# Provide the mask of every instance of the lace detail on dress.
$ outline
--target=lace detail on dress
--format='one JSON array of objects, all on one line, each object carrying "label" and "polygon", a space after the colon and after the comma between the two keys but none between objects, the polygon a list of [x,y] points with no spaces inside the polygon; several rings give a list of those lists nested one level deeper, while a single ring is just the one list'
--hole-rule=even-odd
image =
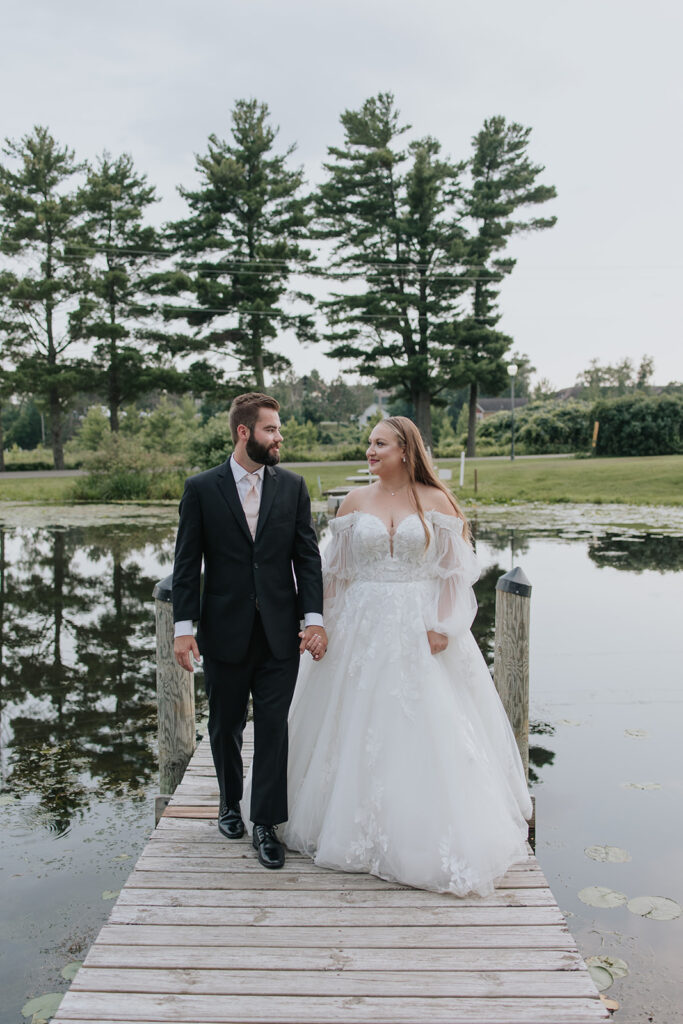
[{"label": "lace detail on dress", "polygon": [[[486,893],[511,864],[526,858],[525,818],[531,811],[523,770],[512,732],[486,666],[468,627],[475,610],[470,586],[477,574],[475,555],[462,536],[462,520],[431,511],[424,514],[431,534],[428,547],[420,518],[413,513],[398,524],[392,543],[383,521],[359,511],[332,521],[330,542],[323,553],[326,593],[325,620],[331,644],[322,662],[303,661],[290,714],[289,817],[282,837],[289,847],[314,855],[319,865],[372,873],[405,884],[463,895],[471,891]],[[431,656],[426,629],[439,628],[450,636],[447,649]]]},{"label": "lace detail on dress", "polygon": [[459,839],[453,826],[449,826],[447,833],[441,840],[439,844],[439,852],[441,859],[441,867],[448,880],[447,889],[457,894],[481,890],[482,880],[479,872],[459,855],[458,848]]}]

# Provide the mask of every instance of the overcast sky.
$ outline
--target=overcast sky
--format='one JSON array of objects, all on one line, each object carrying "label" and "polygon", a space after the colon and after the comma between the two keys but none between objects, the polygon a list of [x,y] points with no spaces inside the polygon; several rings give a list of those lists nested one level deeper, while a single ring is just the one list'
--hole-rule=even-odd
[{"label": "overcast sky", "polygon": [[[3,0],[0,135],[17,138],[39,123],[87,159],[102,151],[129,152],[163,197],[154,219],[163,220],[185,212],[174,186],[193,183],[195,153],[204,151],[208,134],[228,135],[230,111],[236,99],[255,97],[269,104],[282,146],[294,142],[310,180],[318,180],[327,145],[341,142],[338,114],[380,91],[392,91],[403,115],[419,135],[433,134],[452,158],[463,159],[484,119],[498,113],[532,128],[531,157],[546,168],[542,181],[557,186],[558,199],[540,210],[558,215],[556,228],[515,240],[510,250],[519,264],[502,291],[500,328],[513,336],[515,344],[556,387],[571,385],[594,356],[604,362],[653,355],[656,383],[683,379],[681,256],[682,88],[683,5],[672,0],[409,0],[121,0],[106,4],[91,0]],[[302,349],[292,342],[285,348],[299,373],[315,365],[328,378],[338,373],[338,364],[325,358],[323,345]]]}]

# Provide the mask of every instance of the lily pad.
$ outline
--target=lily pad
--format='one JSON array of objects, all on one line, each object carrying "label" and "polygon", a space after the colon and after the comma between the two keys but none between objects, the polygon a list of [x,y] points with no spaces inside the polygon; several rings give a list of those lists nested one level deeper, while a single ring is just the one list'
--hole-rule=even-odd
[{"label": "lily pad", "polygon": [[37,1024],[42,1020],[46,1021],[55,1014],[60,1004],[64,994],[60,992],[51,992],[29,1000],[22,1008],[21,1013],[26,1018],[31,1017],[33,1024]]},{"label": "lily pad", "polygon": [[624,732],[625,736],[632,738],[645,738],[649,735],[647,731],[642,729],[626,729]]},{"label": "lily pad", "polygon": [[16,802],[16,798],[9,794],[2,794],[0,797],[0,806],[7,806]]},{"label": "lily pad", "polygon": [[668,898],[660,897],[641,896],[633,898],[627,902],[627,909],[634,914],[656,920],[665,921],[677,919],[681,914],[682,908],[676,901]]},{"label": "lily pad", "polygon": [[590,886],[579,891],[578,896],[581,901],[590,906],[602,908],[611,908],[620,906],[627,902],[627,896],[622,893],[603,886]]},{"label": "lily pad", "polygon": [[615,979],[627,976],[629,972],[628,966],[624,960],[606,955],[597,955],[587,958],[585,961],[588,967],[599,967],[607,970],[612,976]]},{"label": "lily pad", "polygon": [[614,978],[610,971],[599,965],[588,965],[589,972],[599,992],[606,990],[613,984]]},{"label": "lily pad", "polygon": [[83,964],[83,961],[77,960],[66,965],[60,972],[62,977],[66,980],[71,981],[76,975],[78,971]]},{"label": "lily pad", "polygon": [[642,783],[636,782],[622,783],[623,788],[630,788],[640,790],[658,790],[662,788],[661,784],[652,782],[646,782]]},{"label": "lily pad", "polygon": [[593,860],[600,862],[623,863],[630,861],[632,859],[628,851],[618,847],[606,845],[605,846],[595,845],[585,849],[585,854]]},{"label": "lily pad", "polygon": [[102,900],[111,900],[116,899],[120,892],[120,890],[104,890],[102,893]]}]

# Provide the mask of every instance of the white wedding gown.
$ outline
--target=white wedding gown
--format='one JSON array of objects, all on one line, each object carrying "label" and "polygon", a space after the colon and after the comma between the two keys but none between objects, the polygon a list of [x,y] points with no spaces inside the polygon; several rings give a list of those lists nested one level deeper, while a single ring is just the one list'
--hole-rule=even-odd
[{"label": "white wedding gown", "polygon": [[[426,550],[423,525],[415,513],[402,520],[391,538],[383,522],[371,513],[355,512],[332,521],[330,542],[324,553],[325,617],[330,647],[320,663],[304,656],[289,717],[288,820],[280,832],[287,847],[310,855],[321,866],[368,873],[424,889],[486,895],[512,864],[527,859],[526,835],[531,806],[516,742],[487,667],[470,630],[477,606],[471,587],[479,573],[474,553],[462,536],[462,520],[433,511],[425,513],[431,540]],[[446,651],[432,656],[426,635],[429,628],[448,635]]]}]

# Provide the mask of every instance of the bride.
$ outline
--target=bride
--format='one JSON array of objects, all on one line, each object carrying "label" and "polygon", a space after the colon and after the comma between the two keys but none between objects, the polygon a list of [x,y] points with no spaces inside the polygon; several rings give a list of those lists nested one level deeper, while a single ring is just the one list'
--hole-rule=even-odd
[{"label": "bride", "polygon": [[400,415],[381,422],[371,432],[367,458],[377,483],[350,491],[331,526],[331,540],[324,554],[325,618],[330,644],[324,659],[316,637],[309,646],[314,659],[302,663],[289,718],[290,747],[288,772],[289,818],[282,831],[286,846],[312,856],[317,865],[375,875],[425,889],[486,895],[512,864],[527,859],[526,837],[531,805],[515,740],[487,667],[470,630],[477,606],[471,587],[479,574],[465,519],[455,499],[434,474],[416,426]]}]

